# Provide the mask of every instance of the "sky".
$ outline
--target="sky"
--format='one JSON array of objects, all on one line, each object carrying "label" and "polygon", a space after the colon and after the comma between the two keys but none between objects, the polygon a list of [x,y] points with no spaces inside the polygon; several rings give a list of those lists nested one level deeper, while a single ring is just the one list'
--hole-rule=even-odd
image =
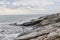
[{"label": "sky", "polygon": [[60,0],[0,0],[0,15],[14,15],[27,14],[45,14],[58,13],[60,12]]}]

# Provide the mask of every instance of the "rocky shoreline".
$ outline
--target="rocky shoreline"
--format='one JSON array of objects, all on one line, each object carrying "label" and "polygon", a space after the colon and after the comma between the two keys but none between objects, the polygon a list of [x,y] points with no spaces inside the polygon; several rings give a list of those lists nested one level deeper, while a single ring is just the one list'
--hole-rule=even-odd
[{"label": "rocky shoreline", "polygon": [[35,29],[29,31],[25,31],[24,33],[18,35],[15,40],[60,40],[60,13],[56,13],[58,14],[54,14],[45,16],[35,19],[33,19],[29,22],[28,22],[21,24],[16,24],[18,23],[12,24],[18,26],[28,27],[29,30],[29,27],[33,27],[34,28],[35,26]]},{"label": "rocky shoreline", "polygon": [[60,40],[60,13],[58,13],[56,14],[48,15],[44,16],[34,19],[31,20],[31,21],[20,24],[16,23],[6,24],[0,24],[0,40]]}]

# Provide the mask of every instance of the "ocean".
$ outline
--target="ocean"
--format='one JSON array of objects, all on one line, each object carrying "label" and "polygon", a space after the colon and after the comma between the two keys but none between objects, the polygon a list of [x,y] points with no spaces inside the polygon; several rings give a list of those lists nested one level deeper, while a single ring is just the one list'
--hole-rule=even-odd
[{"label": "ocean", "polygon": [[26,21],[31,21],[29,20],[33,19],[43,16],[48,14],[26,14],[28,15],[24,14],[26,15],[0,15],[0,23],[13,23],[17,22],[18,23]]}]

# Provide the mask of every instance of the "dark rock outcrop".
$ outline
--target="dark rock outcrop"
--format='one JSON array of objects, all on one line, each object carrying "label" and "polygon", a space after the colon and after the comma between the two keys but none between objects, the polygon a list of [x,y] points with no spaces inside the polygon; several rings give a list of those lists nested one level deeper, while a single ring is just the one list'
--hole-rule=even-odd
[{"label": "dark rock outcrop", "polygon": [[35,25],[41,22],[43,20],[39,19],[35,19],[35,20],[30,21],[32,22],[28,22],[21,24],[19,25],[21,26],[28,26]]}]

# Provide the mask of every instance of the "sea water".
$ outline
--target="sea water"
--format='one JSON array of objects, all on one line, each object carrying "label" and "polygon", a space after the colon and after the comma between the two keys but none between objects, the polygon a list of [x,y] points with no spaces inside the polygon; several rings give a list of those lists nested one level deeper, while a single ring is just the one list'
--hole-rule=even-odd
[{"label": "sea water", "polygon": [[0,15],[0,23],[13,23],[17,22],[18,23],[31,20],[32,19],[34,19],[45,15],[47,14],[28,14],[26,15]]}]

